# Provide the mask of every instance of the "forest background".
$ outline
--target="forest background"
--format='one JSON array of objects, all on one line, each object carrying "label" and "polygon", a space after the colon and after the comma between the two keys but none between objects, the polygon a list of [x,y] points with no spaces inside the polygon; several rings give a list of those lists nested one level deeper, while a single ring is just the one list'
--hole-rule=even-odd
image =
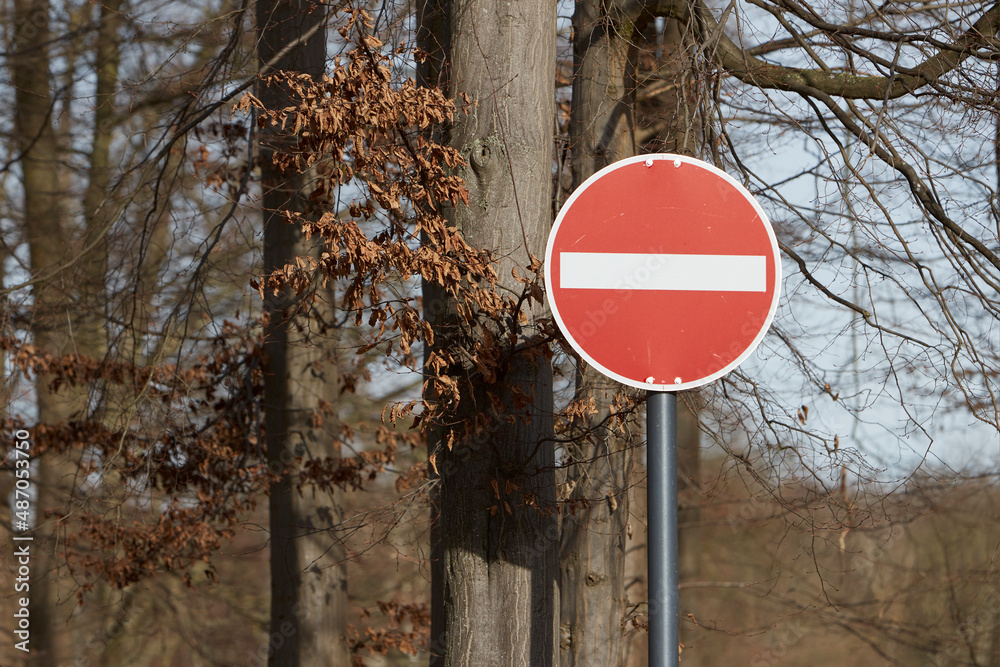
[{"label": "forest background", "polygon": [[[741,370],[680,399],[682,665],[1000,665],[1000,408],[996,399],[1000,365],[1000,3],[874,3],[861,0],[629,1],[208,2],[5,0],[0,9],[7,102],[1,106],[0,231],[3,452],[0,517],[0,665],[646,665],[643,397],[601,379],[563,343],[545,307],[541,264],[548,227],[573,188],[607,163],[637,153],[672,152],[699,157],[731,173],[761,201],[776,229],[784,266],[784,294],[771,333]],[[19,650],[16,540],[31,535],[30,654]]]}]

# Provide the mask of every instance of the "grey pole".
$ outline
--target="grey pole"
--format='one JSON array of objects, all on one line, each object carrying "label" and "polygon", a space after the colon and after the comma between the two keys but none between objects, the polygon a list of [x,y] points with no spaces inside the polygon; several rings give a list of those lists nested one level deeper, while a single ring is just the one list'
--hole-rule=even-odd
[{"label": "grey pole", "polygon": [[679,626],[678,559],[677,462],[676,441],[677,428],[676,393],[647,391],[647,507],[648,545],[649,667],[678,667]]}]

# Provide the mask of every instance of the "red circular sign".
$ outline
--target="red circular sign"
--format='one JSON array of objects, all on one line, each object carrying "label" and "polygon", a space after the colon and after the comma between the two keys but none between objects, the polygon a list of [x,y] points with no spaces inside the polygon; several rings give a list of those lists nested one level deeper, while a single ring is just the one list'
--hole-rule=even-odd
[{"label": "red circular sign", "polygon": [[705,162],[680,155],[656,154],[623,159],[597,172],[575,191],[561,209],[549,237],[545,260],[547,292],[554,318],[574,349],[597,370],[624,384],[652,390],[677,391],[703,385],[734,369],[757,347],[771,323],[778,303],[781,266],[775,236],[762,208],[735,179]]}]

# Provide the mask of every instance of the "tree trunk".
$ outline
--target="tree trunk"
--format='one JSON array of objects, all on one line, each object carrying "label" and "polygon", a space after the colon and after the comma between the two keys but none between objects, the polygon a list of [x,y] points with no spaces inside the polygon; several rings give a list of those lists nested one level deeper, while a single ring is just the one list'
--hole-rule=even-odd
[{"label": "tree trunk", "polygon": [[[494,340],[497,378],[488,378],[471,366],[455,365],[447,371],[459,389],[458,402],[448,412],[449,424],[433,430],[429,444],[439,476],[432,554],[440,559],[432,570],[432,665],[449,667],[550,666],[556,664],[556,638],[558,521],[555,506],[551,368],[547,359],[529,354],[543,306],[536,302],[521,306],[525,325],[515,316],[493,319],[475,310],[465,318],[456,299],[428,289],[424,299],[425,315],[435,327],[435,349],[454,353],[460,348],[472,353],[484,339]],[[526,287],[512,277],[512,269],[527,275],[532,256],[542,257],[551,222],[550,197],[554,103],[555,5],[541,0],[519,0],[498,4],[490,0],[455,0],[449,3],[427,4],[419,13],[425,22],[420,33],[445,55],[427,69],[448,72],[449,96],[473,101],[457,114],[449,142],[462,152],[467,164],[459,169],[469,191],[469,204],[451,212],[452,223],[470,246],[491,249],[499,260],[497,294],[516,300]],[[429,390],[427,400],[433,404],[440,397]]]},{"label": "tree trunk", "polygon": [[[84,236],[81,244],[90,248],[82,264],[82,275],[80,283],[80,322],[77,328],[77,338],[86,354],[96,359],[104,359],[108,354],[107,319],[106,313],[110,308],[105,278],[108,268],[108,237],[110,226],[104,207],[111,178],[110,152],[115,124],[115,111],[114,99],[117,92],[120,55],[118,31],[122,20],[120,11],[123,0],[105,0],[97,10],[98,26],[95,60],[96,87],[93,124],[94,130],[88,169],[88,182],[83,197]],[[100,404],[90,417],[114,428],[120,400],[126,388],[105,383],[98,388]],[[122,612],[111,601],[121,595],[109,584],[101,580],[97,585],[96,598],[100,604],[98,614],[105,635],[117,638],[121,633],[109,634],[103,628],[115,627]],[[117,654],[121,641],[111,640],[97,656],[97,665],[119,665]],[[105,498],[118,498],[120,491],[126,487],[119,476],[109,472],[103,480]],[[78,656],[84,652],[83,642],[74,642]]]},{"label": "tree trunk", "polygon": [[109,230],[108,220],[102,215],[102,206],[108,193],[111,174],[110,155],[115,116],[114,97],[117,91],[120,54],[117,31],[121,23],[120,8],[124,0],[108,0],[100,5],[95,65],[97,79],[94,114],[94,131],[88,168],[88,183],[83,198],[85,229],[82,245],[89,248],[83,263],[80,303],[80,324],[76,335],[84,346],[88,355],[100,359],[107,353],[107,342],[105,308],[107,301],[105,279],[108,263],[107,235]]},{"label": "tree trunk", "polygon": [[[614,416],[616,400],[636,393],[609,379],[580,360],[574,401],[579,405],[592,405],[592,413],[573,421],[565,446],[567,460],[566,485],[568,492],[562,518],[560,558],[560,664],[564,667],[599,667],[620,665],[623,658],[626,530],[629,516],[628,484],[632,469],[632,455],[628,448],[636,428]],[[574,18],[574,70],[570,134],[574,190],[598,170],[633,153],[632,102],[634,52],[631,25],[601,0],[581,0],[576,3]]]},{"label": "tree trunk", "polygon": [[[6,460],[0,474],[0,513],[0,539],[4,545],[14,545],[13,537],[11,508],[9,498],[15,487],[14,460]],[[0,557],[0,584],[4,591],[0,597],[4,610],[17,610],[17,601],[22,595],[15,590],[15,579],[17,575],[18,563],[12,548],[8,547]],[[20,664],[20,656],[25,655],[14,647],[18,640],[13,632],[17,629],[17,621],[12,612],[5,614],[0,623],[0,664],[16,667]],[[3,403],[5,417],[9,416],[7,401]],[[9,379],[4,377],[5,383]]]},{"label": "tree trunk", "polygon": [[[11,456],[12,450],[8,447],[5,451],[6,458],[0,466],[0,525],[0,541],[5,545],[12,544],[13,530],[10,499],[10,494],[15,490],[15,463]],[[21,597],[15,589],[15,579],[18,565],[17,560],[9,550],[0,555],[0,586],[3,592],[0,596],[4,609],[16,609],[16,599]],[[15,667],[20,659],[14,645],[16,641],[14,632],[17,628],[17,620],[8,612],[0,621],[0,664]],[[6,351],[0,350],[0,403],[5,420],[13,415],[10,404],[13,393],[13,376],[7,372],[6,364],[7,356]],[[4,248],[0,248],[0,285],[5,273],[4,266],[7,253]],[[4,296],[0,301],[0,311],[6,314],[10,313],[8,297]],[[3,335],[8,335],[10,325],[6,321],[1,324]],[[10,315],[4,315],[5,321]]]},{"label": "tree trunk", "polygon": [[[622,623],[625,605],[625,533],[629,512],[627,488],[632,460],[626,449],[633,429],[612,420],[614,394],[623,389],[584,364],[578,370],[576,401],[593,406],[594,413],[574,423],[567,452],[573,463],[567,468],[568,512],[564,517],[561,559],[561,644],[563,665],[612,665],[622,663]],[[696,155],[703,142],[696,96],[690,93],[690,67],[678,21],[666,20],[662,41],[650,33],[655,26],[650,15],[624,15],[617,5],[599,0],[579,0],[574,14],[574,72],[570,130],[574,189],[599,169],[634,153],[634,95],[637,42],[647,48],[646,61],[654,60],[658,76],[670,82],[655,102],[658,115],[652,122],[658,142],[646,146],[658,151]],[[696,578],[700,560],[698,471],[700,459],[697,415],[684,400],[679,407],[678,454],[680,545],[680,576],[685,579]]]},{"label": "tree trunk", "polygon": [[[700,580],[702,555],[701,524],[701,504],[703,500],[701,485],[699,414],[695,403],[698,399],[697,393],[693,391],[679,397],[677,412],[678,516],[678,579],[680,583]],[[680,643],[689,650],[684,654],[685,667],[699,664],[698,652],[691,650],[698,637],[698,627],[687,620],[690,614],[698,618],[696,601],[701,594],[697,588],[681,589],[679,593],[680,630],[679,635]]]},{"label": "tree trunk", "polygon": [[[14,53],[10,59],[15,96],[17,137],[24,191],[24,228],[31,256],[31,269],[34,280],[31,330],[34,346],[49,354],[60,355],[76,350],[68,320],[77,318],[70,299],[77,288],[71,272],[61,268],[73,252],[68,237],[66,197],[62,184],[59,148],[53,125],[54,103],[51,96],[49,53],[49,4],[47,0],[14,0]],[[30,652],[26,657],[29,665],[56,665],[66,651],[60,649],[65,631],[58,627],[58,619],[70,616],[71,605],[59,609],[60,596],[67,599],[72,592],[58,590],[59,569],[57,534],[72,474],[58,452],[41,453],[33,433],[32,454],[43,454],[33,481],[38,492],[33,533],[30,590]],[[85,405],[85,392],[79,389],[51,390],[51,377],[42,373],[35,378],[39,425],[57,425],[79,415]]]},{"label": "tree trunk", "polygon": [[[270,491],[271,613],[267,649],[269,666],[276,667],[329,664],[346,665],[349,660],[344,636],[347,605],[344,548],[336,532],[342,509],[337,494],[298,490],[298,474],[304,461],[338,454],[332,434],[317,425],[332,384],[337,383],[337,369],[327,356],[334,345],[325,344],[324,314],[331,305],[321,294],[308,292],[298,297],[287,292],[265,298],[265,424],[268,462],[271,472],[281,475]],[[295,226],[286,223],[280,212],[284,210],[307,212],[306,174],[277,170],[272,159],[276,150],[295,144],[295,136],[269,127],[260,133],[260,160],[264,222],[264,271],[270,273],[312,252]],[[303,0],[266,0],[257,4],[260,62],[267,65],[284,48],[291,46],[272,66],[277,70],[321,76],[325,65],[326,30],[311,28],[326,21],[322,6]],[[283,85],[260,85],[256,96],[271,110],[288,106],[288,91]]]}]

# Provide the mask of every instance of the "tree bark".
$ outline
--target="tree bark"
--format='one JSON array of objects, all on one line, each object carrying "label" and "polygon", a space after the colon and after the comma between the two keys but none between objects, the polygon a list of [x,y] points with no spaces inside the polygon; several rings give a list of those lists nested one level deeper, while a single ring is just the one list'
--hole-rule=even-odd
[{"label": "tree bark", "polygon": [[[496,341],[497,378],[486,378],[473,367],[453,367],[447,370],[459,387],[458,403],[448,411],[449,423],[432,430],[429,444],[439,476],[432,553],[439,559],[432,569],[432,601],[431,664],[438,667],[550,666],[556,664],[557,555],[558,533],[555,499],[551,368],[545,358],[527,354],[540,332],[535,327],[544,305],[532,301],[520,306],[524,316],[492,319],[480,311],[464,319],[457,299],[429,289],[424,296],[425,315],[435,328],[435,349],[472,351],[486,336]],[[525,275],[534,255],[541,257],[551,222],[550,195],[554,110],[555,5],[539,0],[516,0],[500,4],[487,0],[455,0],[449,3],[426,3],[420,12],[422,41],[439,54],[427,70],[447,73],[449,96],[469,100],[450,129],[450,144],[461,151],[467,164],[459,168],[469,191],[469,205],[451,211],[451,221],[470,246],[491,249],[498,260],[496,293],[516,300],[526,287],[512,277],[512,268]],[[429,391],[428,403],[440,398]]]},{"label": "tree bark", "polygon": [[[0,504],[0,540],[4,544],[12,544],[13,530],[10,497],[15,488],[15,462],[11,455],[12,451],[9,447],[4,451],[7,457],[0,465],[0,496],[3,500]],[[12,553],[0,553],[0,586],[4,592],[0,595],[5,609],[15,609],[16,599],[20,597],[15,589],[15,580],[18,564]],[[16,666],[20,659],[14,645],[16,641],[14,632],[17,628],[17,621],[12,614],[5,614],[0,623],[0,664]],[[13,391],[13,376],[6,371],[7,353],[0,350],[0,405],[5,419],[13,417],[10,404]],[[7,253],[5,248],[0,248],[0,285],[5,274],[4,267]],[[0,301],[0,310],[5,313],[10,313],[9,300],[5,295]],[[5,321],[0,324],[5,336],[8,331],[9,323]]]},{"label": "tree bark", "polygon": [[[634,417],[616,416],[616,411],[627,407],[627,400],[617,407],[615,401],[636,394],[580,361],[578,365],[574,403],[588,407],[589,414],[574,419],[564,447],[567,461],[560,556],[560,664],[564,667],[599,667],[622,664],[625,605],[625,557],[629,511],[628,485],[632,470],[632,452],[628,449],[637,426]],[[632,25],[612,5],[601,0],[581,0],[576,3],[574,17],[574,71],[570,131],[573,189],[603,167],[633,154],[633,100],[635,49]]]},{"label": "tree bark", "polygon": [[[576,419],[566,447],[571,463],[567,470],[568,512],[564,514],[561,559],[561,653],[563,665],[610,665],[622,662],[622,623],[625,607],[625,532],[629,514],[628,481],[631,471],[630,439],[636,427],[613,419],[615,394],[624,389],[582,363],[577,376],[576,401],[594,411],[584,419]],[[697,155],[702,145],[702,128],[681,23],[667,19],[661,41],[653,32],[652,16],[633,11],[629,16],[617,4],[594,0],[577,1],[574,19],[574,72],[570,130],[574,189],[602,167],[635,153],[635,71],[639,64],[636,44],[645,49],[644,64],[653,66],[666,92],[640,106],[648,117],[651,105],[657,117],[644,119],[654,142],[643,142],[649,150]],[[678,468],[680,495],[680,576],[690,578],[697,576],[700,555],[698,491],[699,446],[697,415],[684,400],[679,407]]]},{"label": "tree bark", "polygon": [[[317,425],[322,419],[322,402],[330,398],[330,385],[337,385],[337,368],[327,356],[334,345],[324,344],[326,313],[331,305],[324,295],[311,291],[297,297],[287,291],[265,297],[265,428],[269,469],[280,476],[270,489],[270,546],[271,598],[270,629],[267,646],[268,664],[274,667],[349,663],[345,633],[347,600],[344,549],[337,533],[342,508],[336,493],[299,490],[298,474],[305,460],[338,455],[333,435]],[[264,217],[264,271],[270,273],[312,252],[295,225],[286,224],[282,211],[308,212],[306,186],[310,175],[278,170],[272,161],[275,151],[295,144],[295,136],[269,127],[261,132],[259,153]],[[260,65],[271,63],[276,70],[322,76],[325,66],[326,30],[314,28],[325,24],[325,10],[308,0],[267,0],[257,3]],[[283,85],[259,85],[257,96],[270,110],[288,106],[288,91]]]},{"label": "tree bark", "polygon": [[[48,0],[16,0],[14,4],[14,53],[10,59],[15,95],[17,147],[21,155],[25,233],[30,251],[32,275],[34,279],[31,330],[34,345],[48,354],[61,355],[75,350],[71,322],[78,319],[71,300],[77,287],[71,273],[62,267],[73,251],[69,238],[66,201],[59,148],[54,127],[54,102],[51,96],[49,48],[50,40],[49,20],[50,10]],[[56,665],[66,652],[57,619],[70,616],[68,606],[59,611],[61,595],[64,600],[71,592],[59,590],[60,564],[58,541],[59,520],[65,513],[66,487],[72,480],[72,472],[58,452],[41,452],[33,433],[33,455],[41,455],[41,462],[33,479],[37,491],[30,587],[30,653],[26,656],[28,665]],[[51,389],[49,374],[39,374],[35,379],[39,425],[56,425],[82,415],[87,394],[81,389]]]},{"label": "tree bark", "polygon": [[99,10],[95,65],[97,82],[95,94],[94,131],[88,168],[88,183],[83,198],[85,229],[82,245],[89,248],[83,266],[81,285],[81,314],[77,337],[81,338],[89,356],[102,359],[107,351],[107,342],[105,310],[107,303],[105,280],[108,264],[108,251],[107,236],[110,225],[102,210],[110,182],[111,173],[110,154],[115,118],[114,98],[117,91],[120,54],[117,31],[121,23],[120,10],[123,0],[109,0],[102,3]]}]

